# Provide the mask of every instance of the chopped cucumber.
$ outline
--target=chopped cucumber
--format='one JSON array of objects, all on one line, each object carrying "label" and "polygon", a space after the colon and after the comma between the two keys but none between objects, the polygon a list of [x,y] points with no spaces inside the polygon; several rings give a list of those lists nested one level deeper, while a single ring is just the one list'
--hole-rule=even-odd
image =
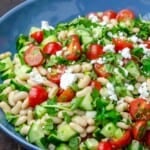
[{"label": "chopped cucumber", "polygon": [[3,72],[13,68],[13,64],[10,58],[11,57],[7,57],[1,60],[0,61],[0,72]]},{"label": "chopped cucumber", "polygon": [[10,79],[14,77],[15,75],[13,71],[11,70],[13,69],[8,69],[8,70],[2,73],[1,76],[2,80]]},{"label": "chopped cucumber", "polygon": [[116,127],[113,123],[109,123],[107,124],[102,128],[101,133],[103,135],[108,138],[109,138],[113,137],[116,131]]},{"label": "chopped cucumber", "polygon": [[34,114],[36,118],[41,118],[43,116],[45,116],[43,115],[47,112],[46,111],[45,107],[41,106],[42,105],[38,105],[35,107]]},{"label": "chopped cucumber", "polygon": [[140,141],[132,140],[132,143],[128,146],[127,150],[144,150],[146,149],[142,146],[144,145],[142,145],[138,142]]},{"label": "chopped cucumber", "polygon": [[71,150],[66,144],[62,144],[55,149],[57,150]]},{"label": "chopped cucumber", "polygon": [[129,61],[125,67],[127,71],[128,71],[131,76],[137,79],[140,75],[139,69],[137,65],[134,61]]},{"label": "chopped cucumber", "polygon": [[58,129],[57,130],[57,135],[58,139],[60,139],[62,141],[67,141],[71,138],[76,135],[76,133],[69,125],[64,123],[64,124],[59,125]]},{"label": "chopped cucumber", "polygon": [[98,145],[98,141],[97,140],[93,138],[88,138],[90,139],[87,139],[85,143],[88,149],[89,150],[97,150]]},{"label": "chopped cucumber", "polygon": [[123,131],[119,128],[117,128],[114,134],[114,137],[118,139],[122,137],[123,135]]},{"label": "chopped cucumber", "polygon": [[92,104],[93,100],[91,94],[89,93],[88,92],[86,96],[85,96],[80,104],[80,107],[84,110],[92,110],[93,108]]}]

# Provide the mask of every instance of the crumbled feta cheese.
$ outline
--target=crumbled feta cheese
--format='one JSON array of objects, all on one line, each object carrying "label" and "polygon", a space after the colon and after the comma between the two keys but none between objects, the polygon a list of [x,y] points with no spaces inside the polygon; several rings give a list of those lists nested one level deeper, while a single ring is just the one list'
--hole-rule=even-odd
[{"label": "crumbled feta cheese", "polygon": [[46,21],[41,21],[41,29],[45,30],[54,29],[54,27],[49,25],[50,24]]},{"label": "crumbled feta cheese", "polygon": [[147,98],[149,95],[148,86],[147,88],[147,83],[145,82],[143,82],[139,88],[138,91],[140,95],[140,97],[145,98]]},{"label": "crumbled feta cheese", "polygon": [[117,101],[117,95],[115,93],[115,89],[113,85],[114,84],[112,84],[108,82],[106,85],[106,86],[108,93],[110,99],[113,100]]},{"label": "crumbled feta cheese", "polygon": [[134,90],[134,86],[130,84],[127,84],[126,82],[125,86],[127,87],[127,90],[132,91]]},{"label": "crumbled feta cheese", "polygon": [[64,51],[60,50],[56,52],[56,56],[61,56],[63,52]]},{"label": "crumbled feta cheese", "polygon": [[91,14],[87,17],[93,22],[98,22],[99,20],[99,19],[96,15],[92,14]]},{"label": "crumbled feta cheese", "polygon": [[105,62],[105,58],[98,58],[96,62],[100,64],[104,64]]},{"label": "crumbled feta cheese", "polygon": [[38,71],[34,70],[30,73],[29,77],[30,75],[30,80],[31,80],[36,83],[38,84],[42,84],[44,82],[44,78],[40,75]]},{"label": "crumbled feta cheese", "polygon": [[76,75],[72,73],[67,72],[63,74],[62,75],[60,79],[60,86],[62,89],[66,89],[71,85],[77,80],[77,76]]},{"label": "crumbled feta cheese", "polygon": [[109,44],[105,46],[104,45],[103,50],[104,52],[108,51],[115,52],[114,47],[115,49],[115,45],[111,44]]},{"label": "crumbled feta cheese", "polygon": [[126,47],[127,48],[122,49],[120,52],[123,58],[127,59],[131,59],[130,49]]},{"label": "crumbled feta cheese", "polygon": [[120,66],[123,66],[124,62],[121,60],[116,61],[118,62]]},{"label": "crumbled feta cheese", "polygon": [[140,42],[142,42],[142,40],[137,37],[138,36],[134,35],[130,37],[129,36],[129,40],[130,40],[135,43]]}]

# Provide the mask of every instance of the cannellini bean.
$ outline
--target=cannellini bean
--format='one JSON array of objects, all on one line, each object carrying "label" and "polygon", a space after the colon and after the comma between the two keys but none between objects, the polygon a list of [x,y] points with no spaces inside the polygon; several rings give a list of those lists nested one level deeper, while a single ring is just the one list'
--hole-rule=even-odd
[{"label": "cannellini bean", "polygon": [[71,128],[75,130],[77,132],[81,134],[82,133],[84,133],[84,128],[83,128],[79,125],[75,123],[72,122],[69,124]]},{"label": "cannellini bean", "polygon": [[92,133],[96,128],[95,126],[88,126],[86,129],[87,134],[88,133]]},{"label": "cannellini bean", "polygon": [[84,62],[84,64],[83,62],[81,68],[82,66],[82,72],[91,71],[92,69],[92,64]]},{"label": "cannellini bean", "polygon": [[28,85],[32,87],[32,86],[36,86],[38,84],[30,79],[28,79],[27,82]]},{"label": "cannellini bean", "polygon": [[41,66],[40,66],[37,68],[39,73],[44,76],[47,75],[47,70]]},{"label": "cannellini bean", "polygon": [[8,96],[8,101],[9,105],[14,106],[15,105],[15,101],[14,96],[17,91],[11,91]]},{"label": "cannellini bean", "polygon": [[25,85],[26,85],[26,80],[25,82],[22,78],[21,80],[22,77],[23,79],[23,76],[21,76],[21,78],[20,77],[20,76],[16,76],[18,77],[15,77],[15,80],[19,83]]},{"label": "cannellini bean", "polygon": [[64,30],[66,31],[60,31],[58,35],[58,39],[61,40],[62,40],[66,39],[68,35],[67,36],[68,32],[69,31]]},{"label": "cannellini bean", "polygon": [[136,89],[140,89],[138,88],[142,85],[140,83],[136,83],[135,85]]},{"label": "cannellini bean", "polygon": [[100,89],[100,92],[101,96],[106,97],[108,96],[108,90],[104,87]]},{"label": "cannellini bean", "polygon": [[[26,73],[21,74],[20,76],[18,76],[18,80],[20,80],[20,82],[22,81],[22,83],[25,83],[23,82],[24,80],[28,80],[29,79],[29,74]],[[22,80],[23,80],[23,81]]]},{"label": "cannellini bean", "polygon": [[87,122],[84,118],[79,116],[76,116],[72,118],[72,120],[73,122],[78,124],[83,127],[86,127],[87,126]]},{"label": "cannellini bean", "polygon": [[82,97],[86,95],[87,93],[91,93],[92,91],[92,87],[90,86],[88,86],[83,89],[77,92],[76,95],[78,97]]},{"label": "cannellini bean", "polygon": [[94,125],[95,123],[94,119],[91,118],[87,118],[87,123],[90,125]]},{"label": "cannellini bean", "polygon": [[120,112],[120,114],[121,114],[123,118],[128,119],[132,118],[131,117],[129,113],[125,112]]},{"label": "cannellini bean", "polygon": [[68,68],[70,71],[71,72],[75,73],[79,73],[81,70],[81,65],[79,64],[75,64],[77,65],[73,65]]},{"label": "cannellini bean", "polygon": [[88,135],[87,134],[86,132],[83,133],[82,134],[81,132],[80,137],[84,138]]},{"label": "cannellini bean", "polygon": [[128,129],[130,126],[123,122],[117,122],[117,124],[116,125],[121,128],[124,129]]},{"label": "cannellini bean", "polygon": [[20,113],[21,116],[23,116],[27,115],[27,110],[21,110]]},{"label": "cannellini bean", "polygon": [[0,60],[5,58],[11,56],[11,53],[10,52],[6,52],[1,54],[0,55]]},{"label": "cannellini bean", "polygon": [[82,78],[84,79],[80,79],[78,83],[78,87],[82,89],[83,88],[84,88],[89,84],[91,80],[90,76],[86,75]]},{"label": "cannellini bean", "polygon": [[2,101],[1,103],[0,101],[0,107],[5,113],[10,112],[11,112],[11,108],[10,107],[6,102]]},{"label": "cannellini bean", "polygon": [[62,121],[60,118],[56,117],[49,117],[53,120],[54,124],[60,124]]},{"label": "cannellini bean", "polygon": [[81,116],[82,115],[86,114],[85,113],[84,111],[77,109],[73,111],[75,112],[74,113]]},{"label": "cannellini bean", "polygon": [[29,131],[30,127],[31,126],[25,125],[21,128],[20,133],[23,135],[27,135]]},{"label": "cannellini bean", "polygon": [[58,90],[58,86],[54,86],[54,87],[49,89],[48,92],[48,97],[50,98],[54,98],[52,97],[56,96],[57,93],[59,89]]},{"label": "cannellini bean", "polygon": [[144,76],[142,75],[138,77],[137,80],[139,82],[144,82],[146,80]]},{"label": "cannellini bean", "polygon": [[28,125],[33,119],[33,113],[31,109],[29,109],[27,113],[27,119]]},{"label": "cannellini bean", "polygon": [[18,92],[14,95],[13,99],[14,98],[15,103],[20,100],[26,99],[28,95],[28,93],[23,91],[19,92]]},{"label": "cannellini bean", "polygon": [[12,87],[9,87],[8,85],[8,87],[4,89],[2,93],[7,94],[8,94],[12,91]]},{"label": "cannellini bean", "polygon": [[146,81],[148,90],[150,91],[150,79],[146,79],[148,80]]},{"label": "cannellini bean", "polygon": [[11,112],[14,114],[19,114],[20,110],[21,110],[22,102],[18,101],[16,105],[11,109]]},{"label": "cannellini bean", "polygon": [[135,33],[137,33],[141,30],[139,28],[135,27],[131,30]]},{"label": "cannellini bean", "polygon": [[57,87],[57,84],[54,83],[50,81],[45,78],[44,79],[43,85],[44,84],[46,86],[53,88],[53,87]]},{"label": "cannellini bean", "polygon": [[109,82],[108,81],[107,79],[103,77],[100,77],[96,79],[103,85],[105,85]]},{"label": "cannellini bean", "polygon": [[118,112],[122,112],[126,110],[127,110],[128,106],[129,105],[125,102],[124,102],[120,104],[119,103],[116,107],[116,109]]},{"label": "cannellini bean", "polygon": [[18,126],[26,122],[27,120],[27,116],[20,116],[17,120],[15,124],[15,126]]},{"label": "cannellini bean", "polygon": [[130,103],[134,100],[133,97],[126,96],[125,98],[124,96],[124,101],[128,103]]},{"label": "cannellini bean", "polygon": [[22,105],[22,109],[26,109],[29,105],[29,101],[28,97],[23,101]]}]

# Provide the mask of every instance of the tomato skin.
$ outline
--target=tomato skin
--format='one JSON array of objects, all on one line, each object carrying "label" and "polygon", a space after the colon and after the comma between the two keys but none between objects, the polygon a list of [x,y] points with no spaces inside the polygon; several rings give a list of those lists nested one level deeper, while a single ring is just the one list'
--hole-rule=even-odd
[{"label": "tomato skin", "polygon": [[150,130],[148,130],[145,135],[144,138],[145,143],[150,149]]},{"label": "tomato skin", "polygon": [[103,77],[106,78],[110,75],[109,74],[106,70],[104,65],[102,64],[95,63],[94,66],[94,70],[99,77]]},{"label": "tomato skin", "polygon": [[115,46],[115,49],[117,52],[122,50],[123,49],[127,47],[131,49],[133,48],[133,43],[129,41],[122,39],[117,38],[112,40]]},{"label": "tomato skin", "polygon": [[95,80],[92,80],[91,82],[91,86],[96,89],[99,90],[101,89],[101,83]]},{"label": "tomato skin", "polygon": [[141,140],[144,136],[146,131],[147,123],[147,121],[142,120],[138,120],[140,121],[135,122],[134,127],[133,125],[132,130],[133,138],[137,140]]},{"label": "tomato skin", "polygon": [[61,74],[59,73],[54,74],[52,73],[48,73],[47,76],[48,80],[49,80],[54,83],[59,84],[60,82]]},{"label": "tomato skin", "polygon": [[126,130],[122,137],[118,139],[113,139],[110,141],[112,145],[113,148],[116,149],[122,148],[126,146],[132,141],[131,132],[130,130]]},{"label": "tomato skin", "polygon": [[67,55],[65,57],[66,59],[71,61],[78,60],[81,54],[81,49],[82,51],[80,42],[79,37],[79,36],[75,34],[73,35],[71,35],[70,39],[71,37],[71,41],[69,45],[68,44],[68,48]]},{"label": "tomato skin", "polygon": [[32,32],[31,36],[36,42],[41,43],[43,41],[44,37],[43,31],[37,31],[33,33]]},{"label": "tomato skin", "polygon": [[98,149],[96,150],[113,150],[112,147],[111,143],[108,141],[101,141],[98,146]]},{"label": "tomato skin", "polygon": [[117,20],[120,21],[124,21],[131,20],[135,18],[135,15],[133,11],[128,9],[124,9],[120,11],[119,11],[116,17]]},{"label": "tomato skin", "polygon": [[150,40],[146,40],[148,41],[144,41],[144,44],[147,44],[147,48],[149,48],[150,50]]},{"label": "tomato skin", "polygon": [[91,44],[88,49],[86,55],[89,60],[90,58],[90,60],[99,58],[103,53],[103,47],[101,45],[97,44]]},{"label": "tomato skin", "polygon": [[43,53],[51,55],[54,54],[55,56],[56,52],[57,52],[61,50],[62,48],[62,46],[57,42],[50,42],[46,44],[43,49]]},{"label": "tomato skin", "polygon": [[44,61],[44,57],[39,47],[33,46],[35,45],[30,45],[28,49],[25,51],[24,56],[24,60],[26,63],[27,64],[30,66],[35,67],[33,66],[38,66],[42,65]]},{"label": "tomato skin", "polygon": [[60,94],[58,98],[58,102],[69,102],[74,98],[75,94],[75,92],[70,88],[65,89],[61,94]]},{"label": "tomato skin", "polygon": [[103,17],[106,16],[110,19],[115,19],[117,15],[118,14],[114,11],[112,10],[108,10],[103,12]]},{"label": "tomato skin", "polygon": [[29,94],[29,106],[34,107],[35,107],[35,106],[40,104],[48,99],[48,93],[45,88],[40,85],[36,85],[38,86],[34,86],[30,89]]},{"label": "tomato skin", "polygon": [[135,99],[130,103],[129,108],[129,112],[133,120],[149,120],[150,118],[150,103],[148,103],[145,99],[141,98],[137,98]]}]

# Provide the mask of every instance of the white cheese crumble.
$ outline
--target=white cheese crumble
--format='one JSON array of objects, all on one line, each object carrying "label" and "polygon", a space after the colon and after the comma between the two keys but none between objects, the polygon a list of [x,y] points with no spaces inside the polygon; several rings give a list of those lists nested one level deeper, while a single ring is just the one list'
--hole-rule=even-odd
[{"label": "white cheese crumble", "polygon": [[42,84],[44,82],[44,78],[40,75],[38,71],[34,70],[30,73],[29,77],[30,75],[30,80],[31,80],[36,83],[38,84]]},{"label": "white cheese crumble", "polygon": [[104,45],[103,50],[104,52],[111,51],[111,52],[115,52],[115,48],[114,50],[115,46],[116,45],[110,44],[109,44],[105,46]]},{"label": "white cheese crumble", "polygon": [[129,36],[129,40],[130,40],[135,43],[140,42],[142,42],[142,40],[137,37],[138,36],[134,35],[130,37]]},{"label": "white cheese crumble", "polygon": [[145,98],[147,98],[149,95],[148,86],[147,88],[147,83],[145,82],[143,82],[139,88],[138,91],[140,95],[140,97]]},{"label": "white cheese crumble", "polygon": [[121,56],[126,59],[131,59],[130,49],[127,47],[125,48],[120,51]]},{"label": "white cheese crumble", "polygon": [[60,50],[56,52],[56,56],[62,56],[63,50]]},{"label": "white cheese crumble", "polygon": [[127,90],[132,91],[134,90],[134,86],[130,84],[128,84],[126,83],[125,85],[127,89]]},{"label": "white cheese crumble", "polygon": [[99,19],[96,15],[92,14],[91,14],[87,17],[93,22],[98,22],[99,20]]},{"label": "white cheese crumble", "polygon": [[66,89],[70,86],[77,80],[77,76],[76,75],[72,73],[67,72],[63,74],[62,75],[60,79],[60,86],[62,89]]},{"label": "white cheese crumble", "polygon": [[41,21],[41,29],[44,30],[54,29],[54,27],[49,25],[50,24],[46,21]]},{"label": "white cheese crumble", "polygon": [[90,61],[91,64],[97,63],[100,64],[104,64],[106,60],[106,58],[102,57],[104,58],[100,58],[96,59]]},{"label": "white cheese crumble", "polygon": [[117,96],[115,92],[115,88],[114,88],[113,84],[112,84],[108,82],[106,85],[106,86],[108,93],[110,99],[113,100],[117,101]]}]

